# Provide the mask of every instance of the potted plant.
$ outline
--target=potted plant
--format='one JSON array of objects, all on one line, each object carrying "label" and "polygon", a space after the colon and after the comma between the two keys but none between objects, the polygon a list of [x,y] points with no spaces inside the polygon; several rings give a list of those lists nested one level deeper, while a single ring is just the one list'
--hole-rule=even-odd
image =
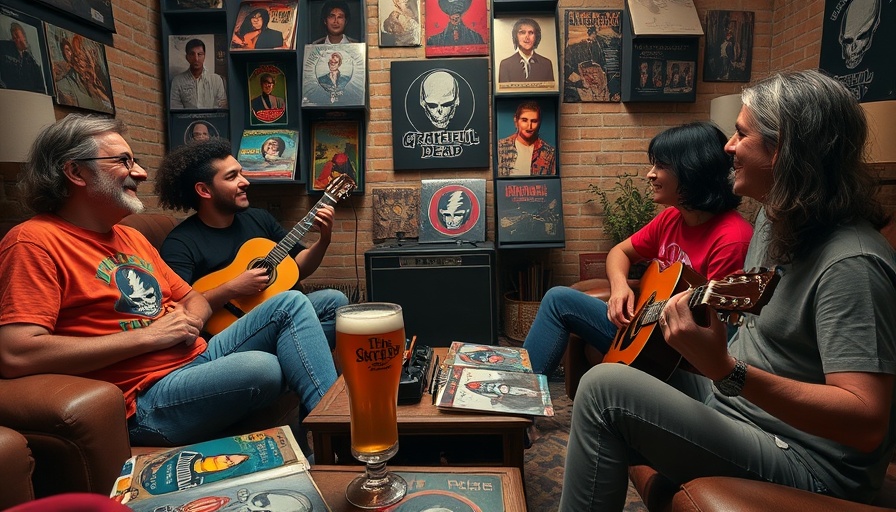
[{"label": "potted plant", "polygon": [[[653,201],[649,183],[642,189],[636,186],[634,179],[638,175],[620,174],[611,188],[603,189],[594,184],[589,184],[588,191],[598,197],[587,200],[587,202],[599,200],[604,210],[604,227],[615,245],[628,238],[652,219],[656,213],[656,207]],[[636,280],[647,266],[645,264],[639,271],[634,266],[628,277]]]}]

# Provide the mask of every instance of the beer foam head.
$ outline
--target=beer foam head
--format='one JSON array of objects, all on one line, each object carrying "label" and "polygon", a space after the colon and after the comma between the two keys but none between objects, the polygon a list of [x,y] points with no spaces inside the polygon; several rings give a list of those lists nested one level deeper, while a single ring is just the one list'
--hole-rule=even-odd
[{"label": "beer foam head", "polygon": [[368,335],[390,332],[404,328],[401,308],[390,303],[388,308],[382,307],[375,307],[375,303],[366,303],[364,304],[346,306],[338,310],[336,324],[337,331],[347,334]]}]

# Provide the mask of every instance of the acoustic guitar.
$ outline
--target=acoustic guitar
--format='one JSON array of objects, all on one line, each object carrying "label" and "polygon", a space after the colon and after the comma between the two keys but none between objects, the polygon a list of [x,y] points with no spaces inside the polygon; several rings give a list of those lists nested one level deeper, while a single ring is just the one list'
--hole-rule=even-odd
[{"label": "acoustic guitar", "polygon": [[738,326],[743,320],[743,313],[758,314],[769,300],[781,276],[781,270],[758,269],[745,273],[735,273],[718,280],[708,281],[691,268],[678,261],[662,271],[657,261],[652,261],[640,281],[640,292],[636,303],[635,314],[630,324],[619,330],[602,362],[615,362],[630,365],[663,380],[668,379],[679,365],[690,367],[681,355],[667,344],[657,323],[662,310],[669,298],[687,289],[693,289],[688,305],[691,309],[697,322],[702,325],[709,325],[709,314],[717,313],[722,321]]},{"label": "acoustic guitar", "polygon": [[265,289],[254,295],[232,299],[221,309],[214,312],[205,325],[205,330],[213,335],[220,332],[270,297],[278,293],[292,289],[299,279],[299,268],[294,259],[289,257],[289,253],[313,225],[316,212],[326,205],[332,205],[347,197],[356,186],[355,182],[346,174],[341,174],[328,184],[322,197],[301,221],[295,225],[279,243],[263,238],[254,238],[247,241],[242,245],[233,261],[226,267],[202,277],[193,284],[193,289],[201,293],[217,287],[235,278],[247,270],[261,268],[267,270],[268,280]]}]

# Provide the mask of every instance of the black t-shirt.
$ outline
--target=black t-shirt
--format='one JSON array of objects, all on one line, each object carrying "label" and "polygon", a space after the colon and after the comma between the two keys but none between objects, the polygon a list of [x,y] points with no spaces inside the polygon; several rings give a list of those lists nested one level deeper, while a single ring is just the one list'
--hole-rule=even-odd
[{"label": "black t-shirt", "polygon": [[[166,262],[178,275],[191,284],[200,278],[225,267],[233,261],[243,244],[253,238],[265,238],[279,243],[288,233],[269,212],[256,208],[250,208],[245,211],[237,213],[232,224],[226,228],[215,228],[205,225],[195,213],[175,227],[163,242],[161,255]],[[299,242],[290,252],[290,257],[294,257],[305,247]],[[266,256],[261,253],[258,257]]]}]

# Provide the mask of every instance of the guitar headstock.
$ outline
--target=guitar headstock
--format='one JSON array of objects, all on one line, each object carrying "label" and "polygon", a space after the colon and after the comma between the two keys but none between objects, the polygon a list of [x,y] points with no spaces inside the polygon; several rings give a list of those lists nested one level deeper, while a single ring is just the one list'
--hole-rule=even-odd
[{"label": "guitar headstock", "polygon": [[780,268],[770,269],[753,269],[749,272],[732,274],[721,279],[710,281],[696,290],[691,298],[692,306],[707,305],[719,312],[723,320],[737,322],[741,317],[736,313],[750,313],[757,314],[768,302],[783,272]]},{"label": "guitar headstock", "polygon": [[346,174],[340,174],[330,182],[328,184],[325,190],[325,193],[333,197],[337,200],[343,200],[347,198],[352,191],[356,188],[356,184],[354,180]]}]

